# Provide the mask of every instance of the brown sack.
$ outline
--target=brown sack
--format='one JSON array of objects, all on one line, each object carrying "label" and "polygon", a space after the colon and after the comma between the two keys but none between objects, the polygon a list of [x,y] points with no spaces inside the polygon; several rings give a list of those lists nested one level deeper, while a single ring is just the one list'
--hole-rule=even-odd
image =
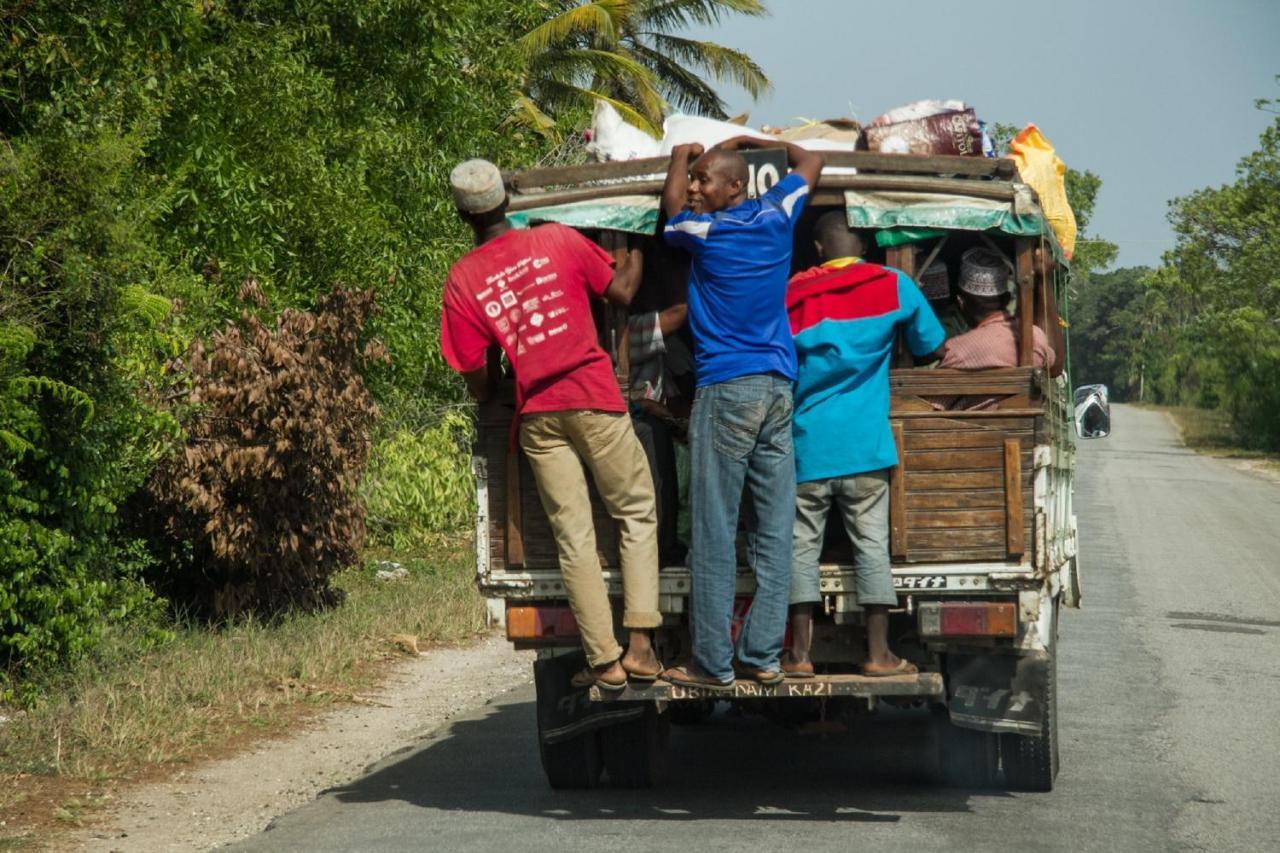
[{"label": "brown sack", "polygon": [[913,120],[878,126],[868,126],[863,128],[868,150],[921,155],[945,155],[982,156],[981,130],[974,111],[970,108],[963,111],[951,111]]}]

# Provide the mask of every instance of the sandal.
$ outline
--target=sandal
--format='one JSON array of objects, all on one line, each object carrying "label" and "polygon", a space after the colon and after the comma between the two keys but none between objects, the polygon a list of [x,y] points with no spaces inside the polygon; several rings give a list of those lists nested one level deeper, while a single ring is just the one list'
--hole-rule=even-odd
[{"label": "sandal", "polygon": [[866,663],[862,668],[862,674],[867,677],[887,677],[905,675],[913,675],[919,673],[919,668],[913,663],[899,657],[898,663],[894,666],[888,669],[882,670],[868,670]]},{"label": "sandal", "polygon": [[662,672],[661,677],[666,681],[672,684],[688,688],[697,688],[719,693],[731,693],[735,686],[735,681],[723,682],[707,674],[692,664],[673,667]]},{"label": "sandal", "polygon": [[607,692],[616,693],[624,691],[627,686],[627,681],[617,682],[608,681],[597,675],[589,665],[572,676],[570,680],[571,685],[576,688],[584,688],[596,686]]},{"label": "sandal", "polygon": [[815,677],[815,671],[813,663],[808,661],[802,662],[795,662],[785,655],[780,663],[780,667],[784,678],[793,678],[808,679]]},{"label": "sandal", "polygon": [[627,674],[628,679],[639,683],[648,684],[653,684],[664,671],[664,667],[660,660],[657,660],[657,669],[651,672],[634,670],[627,667],[625,663],[622,665]]},{"label": "sandal", "polygon": [[735,668],[735,675],[741,678],[753,681],[763,686],[775,686],[782,683],[786,677],[783,672],[776,670],[766,670],[743,666],[739,666]]}]

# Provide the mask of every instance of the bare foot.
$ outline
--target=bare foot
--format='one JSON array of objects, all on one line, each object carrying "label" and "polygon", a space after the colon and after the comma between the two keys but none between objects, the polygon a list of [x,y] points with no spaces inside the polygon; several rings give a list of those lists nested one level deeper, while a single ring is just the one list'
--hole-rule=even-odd
[{"label": "bare foot", "polygon": [[901,675],[914,674],[919,671],[915,664],[906,661],[890,653],[886,655],[870,658],[862,665],[862,670],[865,675]]},{"label": "bare foot", "polygon": [[597,679],[612,683],[617,683],[626,680],[626,673],[619,661],[615,661],[607,665],[599,667],[593,667],[592,670]]},{"label": "bare foot", "polygon": [[576,674],[571,679],[571,684],[576,687],[587,687],[593,684],[602,683],[609,685],[624,686],[628,677],[618,661],[613,662],[599,666],[588,666]]},{"label": "bare foot", "polygon": [[628,650],[621,660],[621,668],[628,673],[646,677],[659,675],[663,668],[655,652],[650,648],[638,653]]},{"label": "bare foot", "polygon": [[810,656],[807,652],[797,652],[793,650],[785,650],[780,661],[781,670],[785,675],[806,677],[814,675],[814,668]]}]

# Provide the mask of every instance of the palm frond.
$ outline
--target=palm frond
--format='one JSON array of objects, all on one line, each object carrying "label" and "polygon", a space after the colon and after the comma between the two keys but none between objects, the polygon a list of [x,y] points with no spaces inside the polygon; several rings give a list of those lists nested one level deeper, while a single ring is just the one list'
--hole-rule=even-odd
[{"label": "palm frond", "polygon": [[630,74],[625,76],[599,77],[592,81],[591,89],[602,91],[631,103],[640,113],[648,117],[652,123],[660,124],[669,104],[661,92],[659,79],[650,65],[632,51],[619,48],[618,54],[633,62],[637,67],[645,69],[643,75]]},{"label": "palm frond", "polygon": [[770,90],[772,85],[762,68],[745,52],[723,46],[713,42],[690,39],[656,32],[642,34],[652,41],[652,45],[658,54],[663,55],[681,65],[705,68],[713,78],[730,81],[745,90],[753,99],[757,99]]},{"label": "palm frond", "polygon": [[656,75],[663,95],[675,108],[687,113],[709,116],[713,118],[725,118],[727,106],[707,82],[687,68],[646,46],[638,46],[633,49]]},{"label": "palm frond", "polygon": [[762,0],[651,0],[641,14],[634,19],[639,26],[648,29],[666,30],[683,29],[693,25],[712,25],[720,22],[723,17],[736,14],[752,17],[766,17],[769,13]]},{"label": "palm frond", "polygon": [[511,113],[503,123],[507,126],[527,127],[545,137],[554,136],[556,121],[549,116],[528,96],[521,94],[514,102]]},{"label": "palm frond", "polygon": [[593,80],[631,80],[652,87],[655,81],[653,73],[646,65],[638,61],[626,52],[587,48],[575,48],[549,52],[539,57],[529,65],[529,79],[535,81],[542,78],[548,78],[563,82],[571,82],[584,85]]},{"label": "palm frond", "polygon": [[561,82],[549,81],[541,93],[540,103],[554,112],[576,107],[589,109],[593,108],[595,100],[602,100],[612,105],[627,122],[656,137],[661,137],[661,129],[639,112],[631,104],[600,91]]},{"label": "palm frond", "polygon": [[619,20],[616,16],[620,0],[600,0],[574,6],[539,25],[516,41],[517,49],[526,57],[532,57],[552,51],[572,42],[577,37],[582,37],[588,43],[607,45],[616,44],[620,36]]}]

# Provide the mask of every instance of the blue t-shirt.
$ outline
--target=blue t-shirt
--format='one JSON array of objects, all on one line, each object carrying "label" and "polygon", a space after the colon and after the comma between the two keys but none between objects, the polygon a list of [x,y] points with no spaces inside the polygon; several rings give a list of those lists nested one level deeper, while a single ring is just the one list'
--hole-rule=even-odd
[{"label": "blue t-shirt", "polygon": [[889,370],[897,331],[902,327],[910,351],[920,357],[936,351],[946,339],[944,330],[915,282],[900,270],[844,259],[798,274],[790,284],[786,302],[798,358],[798,373],[794,394],[793,436],[798,483],[855,475],[894,466],[899,461],[889,420],[890,400]]},{"label": "blue t-shirt", "polygon": [[760,198],[711,214],[696,214],[687,209],[670,219],[663,234],[667,243],[687,250],[693,255],[688,302],[689,322],[696,344],[697,383],[699,387],[753,374],[776,373],[793,381],[796,375],[796,360],[784,302],[792,255],[793,229],[807,200],[809,188],[802,176],[793,173],[786,176]]}]

